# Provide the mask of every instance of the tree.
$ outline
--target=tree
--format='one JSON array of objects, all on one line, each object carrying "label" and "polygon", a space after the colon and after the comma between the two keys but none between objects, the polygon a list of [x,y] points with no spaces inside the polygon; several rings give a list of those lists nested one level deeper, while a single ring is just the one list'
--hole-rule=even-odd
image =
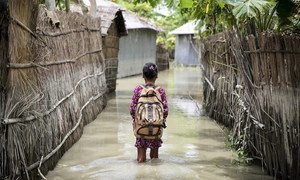
[{"label": "tree", "polygon": [[190,14],[185,12],[181,11],[181,9],[176,6],[172,7],[172,11],[173,13],[171,15],[167,16],[160,15],[160,18],[156,18],[159,16],[154,11],[154,9],[150,3],[148,2],[139,3],[135,4],[130,0],[125,0],[127,1],[123,1],[123,5],[129,10],[134,12],[140,16],[149,19],[157,26],[163,29],[164,31],[158,33],[157,42],[157,43],[164,44],[167,48],[167,49],[171,51],[175,48],[175,39],[174,35],[167,34],[171,31],[184,24],[190,20]]},{"label": "tree", "polygon": [[[297,11],[297,6],[300,2],[296,0],[166,0],[170,7],[176,7],[180,8],[182,12],[190,13],[191,17],[195,19],[201,19],[207,28],[206,34],[208,35],[223,31],[233,26],[235,26],[240,29],[241,32],[245,30],[244,23],[253,21],[258,30],[262,31],[267,30],[276,30],[283,31],[289,29],[291,30],[299,28],[300,24],[299,19],[299,7]],[[150,2],[150,0],[133,0],[134,3],[141,2]]]},{"label": "tree", "polygon": [[[277,4],[276,13],[278,17],[278,20],[279,24],[278,28],[282,30],[286,29],[291,28],[291,27],[295,29],[298,28],[299,31],[300,22],[299,24],[300,14],[300,3],[299,1],[285,0],[277,0]],[[297,1],[297,5],[296,3]],[[298,5],[298,9],[297,7]]]}]

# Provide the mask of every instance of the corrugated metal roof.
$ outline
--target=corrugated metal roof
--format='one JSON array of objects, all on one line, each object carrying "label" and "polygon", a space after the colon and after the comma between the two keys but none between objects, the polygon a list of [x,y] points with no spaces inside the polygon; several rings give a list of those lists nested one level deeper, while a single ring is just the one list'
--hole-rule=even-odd
[{"label": "corrugated metal roof", "polygon": [[197,25],[197,21],[194,20],[194,21],[189,22],[172,31],[168,34],[175,34],[173,35],[184,34],[196,34],[197,32],[197,30],[195,30]]},{"label": "corrugated metal roof", "polygon": [[127,29],[151,29],[156,31],[158,30],[156,26],[150,23],[149,24],[149,20],[143,19],[134,13],[130,11],[126,10],[124,13],[125,22]]},{"label": "corrugated metal roof", "polygon": [[107,32],[107,28],[110,26],[111,22],[114,18],[114,15],[117,11],[122,10],[123,16],[125,20],[126,28],[129,29],[152,29],[157,31],[158,28],[154,25],[150,23],[149,24],[149,20],[145,20],[140,17],[134,13],[130,11],[123,8],[117,4],[110,1],[102,0],[104,1],[100,1],[98,5],[98,12],[101,17],[104,30],[102,30]]}]

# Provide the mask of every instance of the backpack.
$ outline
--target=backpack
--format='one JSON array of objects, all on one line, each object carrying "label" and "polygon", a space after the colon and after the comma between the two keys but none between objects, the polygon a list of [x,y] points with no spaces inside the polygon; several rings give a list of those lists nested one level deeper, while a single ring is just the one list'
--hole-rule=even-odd
[{"label": "backpack", "polygon": [[159,94],[158,89],[161,87],[147,87],[142,85],[143,88],[139,97],[138,102],[136,109],[135,120],[135,126],[134,133],[136,137],[146,139],[156,139],[161,137],[163,132],[163,131],[162,127],[166,127],[164,126],[163,111],[163,107],[160,92]]}]

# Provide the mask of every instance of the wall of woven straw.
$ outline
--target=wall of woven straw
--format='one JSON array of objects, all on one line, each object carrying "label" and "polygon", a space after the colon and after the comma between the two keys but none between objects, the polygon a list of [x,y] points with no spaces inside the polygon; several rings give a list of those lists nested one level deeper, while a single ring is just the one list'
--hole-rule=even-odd
[{"label": "wall of woven straw", "polygon": [[233,143],[239,148],[251,153],[253,158],[261,161],[264,168],[272,175],[279,179],[297,179],[300,175],[300,140],[299,136],[300,132],[300,63],[298,62],[300,58],[300,39],[299,35],[293,34],[292,35],[269,33],[260,33],[257,35],[249,35],[245,38],[241,38],[236,31],[221,33],[203,40],[201,47],[202,57],[202,61],[204,68],[204,94],[206,109],[209,115],[232,129]]},{"label": "wall of woven straw", "polygon": [[[53,168],[62,155],[80,138],[84,125],[92,121],[102,111],[106,104],[105,94],[106,90],[105,69],[100,26],[100,19],[94,18],[76,13],[50,12],[43,6],[39,6],[37,0],[9,0],[9,12],[3,16],[10,18],[8,29],[7,41],[0,38],[1,47],[8,42],[8,49],[1,49],[1,67],[5,63],[5,69],[1,68],[0,72],[2,76],[1,86],[6,85],[1,90],[1,108],[5,107],[4,112],[1,116],[1,137],[0,155],[1,161],[0,178],[7,177],[11,179],[19,176],[40,179],[40,174],[45,174],[48,170]],[[2,57],[7,57],[6,53],[10,53],[6,61],[2,61]],[[5,32],[5,27],[1,26],[1,33]]]}]

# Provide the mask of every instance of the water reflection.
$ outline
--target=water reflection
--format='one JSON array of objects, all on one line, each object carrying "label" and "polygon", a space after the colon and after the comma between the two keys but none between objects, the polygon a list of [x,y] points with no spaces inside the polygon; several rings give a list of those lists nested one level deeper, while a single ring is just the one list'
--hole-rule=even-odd
[{"label": "water reflection", "polygon": [[171,103],[174,104],[175,108],[176,108],[183,113],[184,113],[189,117],[199,116],[201,108],[201,106],[197,105],[195,101],[191,99],[187,99],[182,97],[177,97],[179,98],[173,98],[171,99]]},{"label": "water reflection", "polygon": [[86,126],[82,137],[63,157],[59,162],[56,168],[47,175],[48,180],[73,179],[164,179],[202,179],[206,180],[227,179],[243,179],[247,180],[260,179],[273,179],[268,176],[264,175],[259,167],[254,166],[246,167],[234,166],[232,163],[233,157],[233,153],[226,148],[224,142],[224,135],[221,130],[214,122],[205,116],[199,116],[199,109],[195,103],[201,104],[202,97],[200,75],[199,69],[194,68],[186,68],[160,72],[158,82],[162,86],[167,90],[168,99],[170,108],[169,116],[167,120],[167,128],[164,132],[163,140],[164,142],[163,146],[160,150],[160,159],[149,160],[149,151],[148,149],[146,163],[142,164],[136,163],[136,150],[134,146],[134,138],[132,130],[132,120],[129,114],[129,105],[131,98],[133,88],[138,84],[142,83],[141,76],[126,78],[118,80],[117,92],[109,98],[107,108],[98,117],[95,121]]}]

